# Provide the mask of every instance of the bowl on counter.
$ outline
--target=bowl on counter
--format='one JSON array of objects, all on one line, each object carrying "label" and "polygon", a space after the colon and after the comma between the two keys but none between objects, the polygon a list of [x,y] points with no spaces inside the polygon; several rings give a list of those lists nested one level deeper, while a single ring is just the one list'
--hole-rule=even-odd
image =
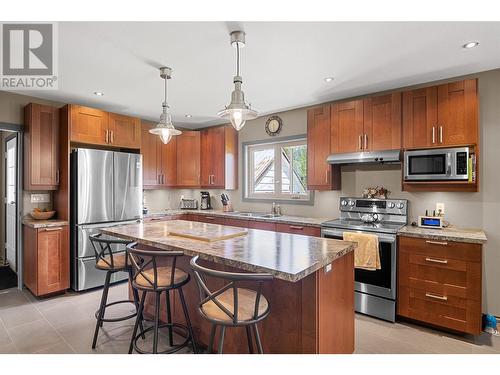
[{"label": "bowl on counter", "polygon": [[31,217],[36,220],[46,220],[50,219],[55,215],[56,211],[34,211],[30,212]]}]

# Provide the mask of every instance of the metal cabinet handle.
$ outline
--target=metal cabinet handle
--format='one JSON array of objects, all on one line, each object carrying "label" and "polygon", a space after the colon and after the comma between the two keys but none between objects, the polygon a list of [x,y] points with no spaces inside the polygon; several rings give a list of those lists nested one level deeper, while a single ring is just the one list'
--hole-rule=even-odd
[{"label": "metal cabinet handle", "polygon": [[162,184],[166,184],[164,182],[164,174],[161,175],[162,177],[161,176]]},{"label": "metal cabinet handle", "polygon": [[290,229],[301,230],[305,229],[303,228],[305,227],[299,226],[290,225]]},{"label": "metal cabinet handle", "polygon": [[446,242],[434,241],[430,240],[426,240],[426,243],[431,244],[446,246],[449,244]]},{"label": "metal cabinet handle", "polygon": [[424,259],[428,262],[444,264],[447,264],[448,262],[448,260],[444,260],[432,258],[427,257]]},{"label": "metal cabinet handle", "polygon": [[113,143],[114,141],[114,131],[111,130],[110,133],[110,143]]},{"label": "metal cabinet handle", "polygon": [[358,144],[359,149],[362,150],[362,135],[359,135]]},{"label": "metal cabinet handle", "polygon": [[109,143],[109,131],[107,130],[105,130],[105,143]]},{"label": "metal cabinet handle", "polygon": [[214,217],[206,216],[205,218],[209,220],[215,220],[215,218]]},{"label": "metal cabinet handle", "polygon": [[441,296],[430,293],[425,293],[425,296],[430,298],[439,299],[437,300],[447,301],[447,296]]},{"label": "metal cabinet handle", "polygon": [[435,128],[433,125],[432,130],[432,142],[434,145],[435,141]]},{"label": "metal cabinet handle", "polygon": [[328,180],[328,170],[325,170],[325,181],[327,184]]},{"label": "metal cabinet handle", "polygon": [[59,184],[60,180],[60,171],[58,170],[56,170],[56,184]]},{"label": "metal cabinet handle", "polygon": [[443,126],[440,126],[439,129],[439,133],[440,143],[443,143]]},{"label": "metal cabinet handle", "polygon": [[43,229],[47,232],[54,231],[60,231],[63,229],[60,227],[56,228],[47,228]]},{"label": "metal cabinet handle", "polygon": [[366,151],[367,147],[368,138],[367,134],[364,134],[364,148]]}]

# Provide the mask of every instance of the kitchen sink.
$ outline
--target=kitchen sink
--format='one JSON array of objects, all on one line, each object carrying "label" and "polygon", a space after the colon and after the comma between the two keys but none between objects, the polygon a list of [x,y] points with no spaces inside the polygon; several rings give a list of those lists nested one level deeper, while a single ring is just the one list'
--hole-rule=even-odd
[{"label": "kitchen sink", "polygon": [[234,212],[230,214],[232,215],[242,217],[247,217],[266,218],[272,218],[279,217],[282,215],[268,214],[261,213],[245,212]]}]

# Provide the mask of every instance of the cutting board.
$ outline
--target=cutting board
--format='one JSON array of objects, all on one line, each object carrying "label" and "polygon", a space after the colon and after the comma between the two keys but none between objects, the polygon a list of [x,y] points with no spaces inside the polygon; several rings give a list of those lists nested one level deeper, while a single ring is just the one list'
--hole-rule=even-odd
[{"label": "cutting board", "polygon": [[205,228],[200,227],[188,228],[178,228],[172,229],[168,231],[169,235],[182,237],[207,242],[213,242],[218,241],[225,240],[237,237],[247,235],[248,231],[242,228],[228,227]]}]

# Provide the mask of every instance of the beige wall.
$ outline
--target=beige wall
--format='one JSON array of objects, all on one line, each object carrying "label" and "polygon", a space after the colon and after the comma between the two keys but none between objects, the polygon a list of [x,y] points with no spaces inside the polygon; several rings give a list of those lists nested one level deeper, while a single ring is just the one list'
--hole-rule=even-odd
[{"label": "beige wall", "polygon": [[[433,210],[437,201],[445,203],[446,217],[452,224],[463,227],[479,227],[487,231],[488,243],[484,246],[483,295],[483,310],[500,316],[500,294],[497,289],[500,284],[500,225],[496,216],[500,211],[500,175],[498,166],[500,161],[500,69],[469,76],[479,78],[480,121],[481,163],[480,174],[480,193],[455,193],[433,192],[410,193],[401,191],[401,165],[380,166],[342,167],[342,191],[315,192],[314,206],[294,205],[281,205],[285,214],[332,218],[338,217],[339,213],[338,207],[339,197],[343,195],[360,196],[364,187],[380,185],[390,189],[392,197],[403,198],[410,200],[410,216],[413,220],[427,209]],[[145,193],[146,205],[153,211],[176,207],[181,196],[200,198],[199,190],[166,190]],[[306,134],[307,109],[298,109],[277,114],[283,119],[284,125],[279,137]],[[242,142],[270,139],[265,130],[267,115],[247,123],[240,133],[240,153]],[[264,203],[250,203],[242,201],[242,189],[228,192],[237,210],[270,211],[271,205]],[[221,208],[219,199],[215,198],[216,207]],[[212,195],[218,195],[222,191],[212,191]],[[242,171],[242,158],[240,157],[240,171]],[[242,177],[240,172],[239,180],[241,188]]]}]

